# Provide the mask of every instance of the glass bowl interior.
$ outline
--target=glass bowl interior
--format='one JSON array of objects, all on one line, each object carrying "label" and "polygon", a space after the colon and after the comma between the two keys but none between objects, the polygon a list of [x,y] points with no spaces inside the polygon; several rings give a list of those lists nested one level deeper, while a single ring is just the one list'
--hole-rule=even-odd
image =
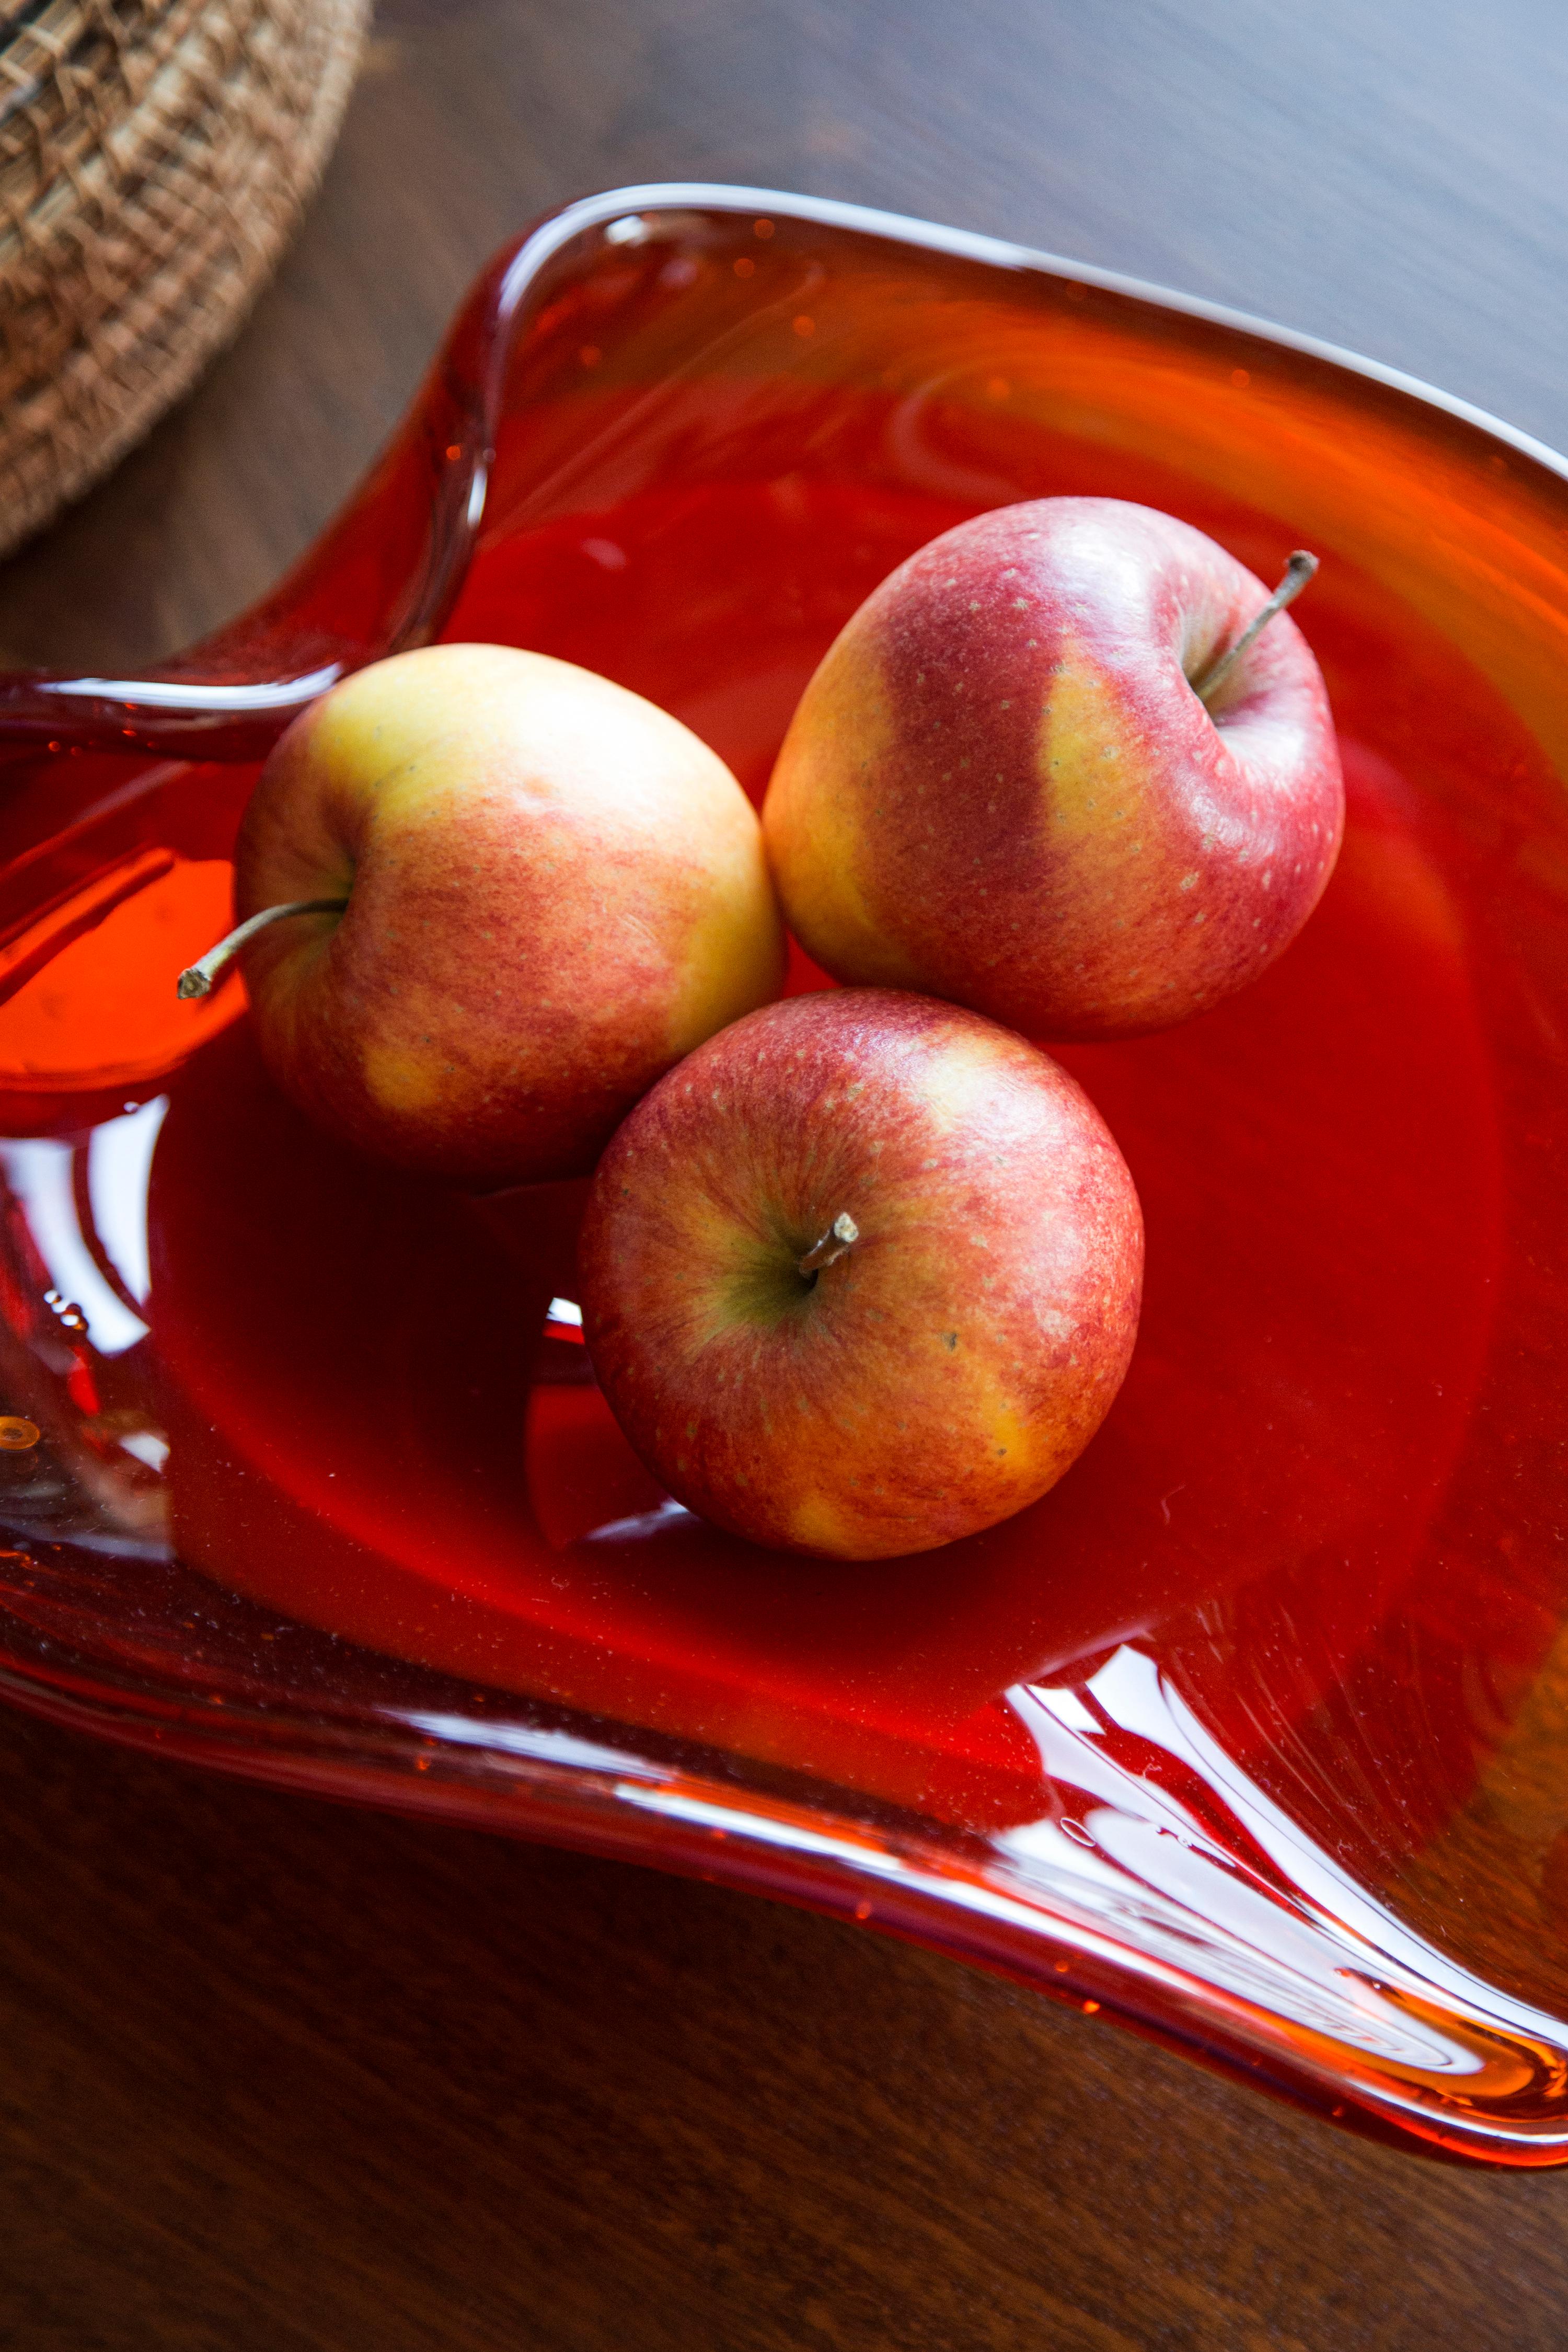
[{"label": "glass bowl interior", "polygon": [[[402,432],[355,501],[266,604],[149,681],[12,679],[0,692],[8,788],[0,820],[0,1660],[19,1704],[277,1780],[424,1808],[727,1878],[917,1937],[1110,2014],[1351,2124],[1438,2151],[1520,2165],[1568,2158],[1568,1643],[1564,1630],[1568,813],[1563,793],[1568,485],[1551,454],[1387,374],[1250,323],[980,240],[803,200],[711,188],[594,198],[543,224],[481,279]],[[706,737],[758,797],[800,688],[858,602],[910,551],[982,508],[1064,491],[1130,497],[1184,516],[1271,579],[1297,544],[1323,559],[1300,615],[1333,696],[1351,802],[1344,857],[1301,941],[1244,996],[1169,1035],[1061,1054],[1110,1121],[1135,1174],[1148,1221],[1148,1300],[1134,1368],[1102,1434],[1055,1491],[1015,1520],[935,1555],[852,1569],[763,1555],[685,1514],[628,1452],[591,1377],[574,1307],[577,1185],[471,1198],[359,1162],[306,1126],[262,1076],[237,982],[201,1005],[175,1002],[173,977],[226,925],[232,836],[267,740],[343,666],[430,635],[522,644],[587,665],[659,701]]]}]

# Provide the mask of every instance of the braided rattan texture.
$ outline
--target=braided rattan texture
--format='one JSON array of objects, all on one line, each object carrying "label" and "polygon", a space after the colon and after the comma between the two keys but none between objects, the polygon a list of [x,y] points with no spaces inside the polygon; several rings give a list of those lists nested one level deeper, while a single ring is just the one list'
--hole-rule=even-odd
[{"label": "braided rattan texture", "polygon": [[352,83],[369,0],[0,0],[0,554],[108,470],[192,382],[237,325],[280,253],[331,148]]}]

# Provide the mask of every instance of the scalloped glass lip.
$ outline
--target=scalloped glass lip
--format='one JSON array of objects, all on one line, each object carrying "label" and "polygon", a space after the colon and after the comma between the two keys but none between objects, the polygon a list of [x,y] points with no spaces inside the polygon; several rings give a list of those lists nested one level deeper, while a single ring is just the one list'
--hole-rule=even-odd
[{"label": "scalloped glass lip", "polygon": [[[599,230],[614,243],[617,226],[681,211],[782,216],[1017,272],[1032,273],[1100,290],[1264,341],[1392,391],[1476,429],[1568,482],[1568,458],[1478,407],[1391,366],[1235,309],[1010,241],[840,201],[723,184],[671,182],[633,184],[575,200],[546,217],[493,261],[478,283],[493,280],[481,371],[468,388],[473,409],[460,459],[446,478],[424,562],[405,595],[403,619],[367,659],[426,642],[437,632],[456,599],[484,518],[506,373],[515,332],[543,272],[577,239]],[[351,666],[331,661],[292,675],[239,683],[178,677],[115,678],[95,675],[0,673],[0,740],[37,744],[47,735],[65,743],[121,750],[133,732],[141,748],[185,757],[249,757]],[[247,720],[253,728],[244,745],[230,750],[223,733]]]},{"label": "scalloped glass lip", "polygon": [[[324,1702],[300,1688],[267,1706],[212,1705],[187,1684],[57,1651],[0,1669],[0,1689],[16,1704],[79,1727],[279,1785],[434,1813],[725,1881],[884,1928],[1015,1977],[1383,2138],[1490,2162],[1531,2167],[1568,2161],[1568,2027],[1460,1971],[1351,1889],[1289,1871],[1290,1907],[1307,1931],[1338,1939],[1351,1988],[1339,2026],[1373,2005],[1381,2022],[1358,2042],[1331,2027],[1335,2012],[1258,1993],[1195,1942],[1184,1960],[1156,1918],[1075,1900],[1066,1854],[925,1832],[918,1822],[878,1822],[834,1803],[834,1791],[751,1785],[700,1756],[658,1761],[658,1743],[597,1726],[494,1720],[434,1706]],[[395,630],[365,658],[434,635],[453,603],[483,518],[508,358],[533,294],[549,266],[594,231],[629,243],[672,212],[773,215],[1100,289],[1296,352],[1477,429],[1564,481],[1568,460],[1480,411],[1390,368],[1237,311],[1001,240],[847,204],[742,187],[672,182],[619,188],[568,205],[534,228],[489,271],[480,369],[466,391],[471,421]],[[140,746],[187,757],[225,756],[216,731],[241,718],[273,735],[345,667],[332,663],[284,677],[201,682],[199,646],[182,677],[0,679],[0,742],[121,739],[133,719]],[[1088,1723],[1043,1720],[1033,1691],[1008,1695],[1040,1741],[1096,1739]],[[1386,2062],[1403,2017],[1412,2023],[1403,2067]],[[1530,2118],[1510,2110],[1522,2074],[1533,2086]],[[1444,2050],[1457,2051],[1461,2092],[1443,2083]],[[1244,1788],[1230,1791],[1256,1839],[1258,1820]],[[1160,1694],[1145,1690],[1137,1704],[1159,1715]]]},{"label": "scalloped glass lip", "polygon": [[542,268],[578,235],[642,213],[685,209],[786,215],[1011,269],[1033,271],[1127,297],[1268,341],[1409,395],[1494,436],[1568,480],[1568,458],[1482,410],[1414,376],[1328,341],[1221,304],[1015,242],[841,201],[730,184],[696,183],[658,183],[630,185],[577,200],[552,215],[524,237],[506,270],[496,315],[509,323]]}]

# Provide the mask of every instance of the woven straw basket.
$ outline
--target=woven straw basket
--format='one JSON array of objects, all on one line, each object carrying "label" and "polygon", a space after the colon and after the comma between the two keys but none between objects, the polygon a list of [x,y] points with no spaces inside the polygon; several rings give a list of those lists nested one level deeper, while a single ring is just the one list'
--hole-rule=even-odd
[{"label": "woven straw basket", "polygon": [[185,389],[241,320],[279,256],[331,149],[351,87],[370,0],[0,0],[0,554],[103,474]]}]

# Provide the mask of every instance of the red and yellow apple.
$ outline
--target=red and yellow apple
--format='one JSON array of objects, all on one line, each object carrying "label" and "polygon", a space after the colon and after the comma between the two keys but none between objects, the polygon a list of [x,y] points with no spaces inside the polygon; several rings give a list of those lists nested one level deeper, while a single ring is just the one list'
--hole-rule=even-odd
[{"label": "red and yellow apple", "polygon": [[508,647],[452,644],[415,651],[364,668],[297,719],[268,759],[242,825],[237,854],[237,914],[247,919],[276,906],[342,901],[341,910],[291,913],[264,927],[244,948],[244,967],[262,1054],[279,1087],[325,1128],[379,1157],[468,1183],[521,1182],[585,1172],[621,1118],[658,1076],[708,1035],[778,992],[785,944],[755,814],[727,767],[684,726],[641,698],[571,664]]},{"label": "red and yellow apple", "polygon": [[764,805],[764,833],[788,922],[812,957],[840,980],[925,990],[984,1012],[1034,1036],[1100,1039],[1159,1029],[1202,1011],[1261,973],[1301,929],[1332,870],[1342,831],[1342,782],[1326,690],[1310,650],[1289,615],[1275,616],[1206,696],[1197,689],[1268,600],[1264,584],[1213,541],[1174,518],[1112,499],[1058,498],[994,510],[938,537],[891,574],[850,619],[806,688],[776,764]]},{"label": "red and yellow apple", "polygon": [[1078,1084],[1039,1049],[974,1013],[906,992],[847,989],[768,1005],[710,1039],[660,1081],[617,1130],[595,1175],[581,1243],[579,1286],[585,1337],[598,1379],[633,1446],[677,1498],[721,1525],[766,1545],[851,1559],[921,1551],[992,1524],[1043,1495],[1088,1444],[1113,1400],[1133,1349],[1141,1293],[1143,1227],[1132,1180],[1111,1135]]}]

